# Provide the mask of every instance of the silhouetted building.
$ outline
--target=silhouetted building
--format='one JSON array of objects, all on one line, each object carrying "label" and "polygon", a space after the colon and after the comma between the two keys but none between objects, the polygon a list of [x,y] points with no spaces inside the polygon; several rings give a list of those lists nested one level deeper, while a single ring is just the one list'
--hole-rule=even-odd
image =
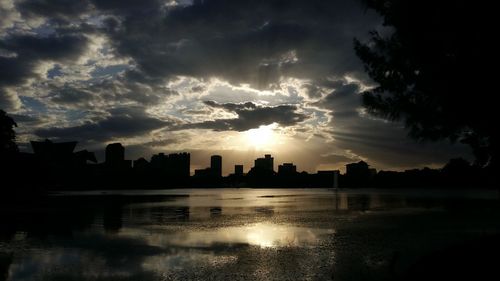
[{"label": "silhouetted building", "polygon": [[370,169],[368,164],[364,161],[360,161],[356,163],[351,163],[346,165],[346,171],[345,178],[343,181],[343,186],[350,187],[365,187],[370,184],[370,181],[376,172],[374,169]]},{"label": "silhouetted building", "polygon": [[48,139],[42,142],[38,141],[31,141],[31,145],[34,153],[37,158],[42,161],[46,163],[50,163],[57,162],[59,163],[70,162],[73,156],[73,150],[75,149],[77,142],[75,141],[70,142],[54,143]]},{"label": "silhouetted building", "polygon": [[243,165],[235,165],[234,168],[234,174],[238,176],[242,176],[243,174]]},{"label": "silhouetted building", "polygon": [[97,160],[94,153],[86,150],[82,150],[82,151],[75,152],[74,155],[75,163],[78,165],[83,165],[87,164],[88,161],[95,163],[97,163]]},{"label": "silhouetted building", "polygon": [[291,163],[283,163],[283,165],[279,165],[278,168],[278,174],[281,175],[295,175],[297,172],[296,166]]},{"label": "silhouetted building", "polygon": [[112,166],[117,167],[122,165],[124,164],[122,164],[125,159],[125,150],[121,143],[113,143],[107,145],[105,151],[105,160],[106,164]]},{"label": "silhouetted building", "polygon": [[211,156],[211,163],[210,168],[214,177],[222,177],[222,157],[219,155],[215,155]]},{"label": "silhouetted building", "polygon": [[190,176],[190,154],[185,152],[181,153],[169,154],[170,167],[169,168],[171,174],[175,177],[186,178]]},{"label": "silhouetted building", "polygon": [[275,178],[276,174],[273,169],[273,165],[274,159],[270,154],[266,154],[264,158],[259,158],[255,160],[254,165],[249,171],[246,176],[249,181],[252,185],[258,185],[263,186],[261,185],[266,184],[275,185]]},{"label": "silhouetted building", "polygon": [[166,155],[163,153],[158,153],[160,154],[153,155],[150,163],[152,168],[163,173],[168,176],[178,178],[190,177],[190,153],[178,153]]},{"label": "silhouetted building", "polygon": [[319,171],[317,172],[317,176],[319,181],[322,185],[324,187],[328,187],[335,188],[339,187],[339,182],[338,182],[340,174],[340,171],[336,170],[328,170],[326,171]]},{"label": "silhouetted building", "polygon": [[[492,169],[485,169],[472,165],[463,159],[453,159],[442,169],[413,169],[402,172],[386,171],[378,172],[363,161],[346,165],[346,174],[341,176],[338,170],[319,171],[315,174],[309,174],[305,171],[298,173],[297,168],[293,163],[284,163],[278,166],[278,173],[273,171],[274,158],[269,154],[255,160],[255,165],[244,175],[243,165],[234,165],[234,174],[222,178],[222,157],[218,155],[211,156],[209,168],[194,170],[195,177],[190,178],[190,153],[159,154],[153,155],[150,162],[143,158],[133,161],[133,170],[131,160],[125,160],[124,147],[119,143],[109,144],[106,148],[106,162],[98,165],[86,165],[90,162],[97,162],[94,153],[85,150],[74,152],[77,142],[69,142],[55,143],[49,140],[44,141],[32,141],[33,153],[20,152],[11,161],[3,161],[13,167],[6,174],[14,170],[21,171],[32,176],[22,178],[21,184],[30,188],[42,184],[51,188],[95,188],[99,187],[110,188],[136,188],[140,186],[147,188],[186,187],[285,187],[289,188],[298,187],[375,187],[388,188],[411,187],[417,188],[470,187],[479,184],[486,187],[496,187],[497,176]],[[363,204],[377,206],[375,201],[368,204]]]},{"label": "silhouetted building", "polygon": [[107,145],[105,151],[105,165],[106,165],[108,169],[117,170],[124,170],[132,168],[132,161],[130,160],[125,160],[125,149],[121,143],[113,143]]},{"label": "silhouetted building", "polygon": [[270,154],[266,154],[264,158],[260,158],[256,159],[254,163],[254,167],[257,169],[273,171],[274,169],[274,159]]},{"label": "silhouetted building", "polygon": [[136,169],[144,169],[148,167],[149,163],[145,158],[142,157],[134,161],[133,162],[133,168]]},{"label": "silhouetted building", "polygon": [[203,169],[195,169],[194,174],[195,177],[209,177],[213,175],[212,170],[211,168],[207,168]]},{"label": "silhouetted building", "polygon": [[346,165],[346,175],[350,177],[358,177],[362,178],[369,177],[370,175],[370,171],[369,166],[366,162],[362,161],[360,161],[356,163],[351,163]]},{"label": "silhouetted building", "polygon": [[89,161],[96,163],[97,161],[94,153],[86,150],[79,151],[74,153],[74,150],[77,144],[77,141],[67,142],[55,143],[47,139],[47,140],[41,142],[39,141],[30,141],[34,154],[35,158],[42,163],[48,165],[66,166],[67,167],[73,165],[85,165]]},{"label": "silhouetted building", "polygon": [[160,170],[167,170],[169,165],[168,156],[163,153],[159,153],[159,154],[152,155],[150,163],[152,168]]},{"label": "silhouetted building", "polygon": [[210,159],[210,167],[203,169],[196,169],[194,175],[199,178],[203,178],[220,179],[222,178],[222,157],[219,155],[212,155]]},{"label": "silhouetted building", "polygon": [[12,164],[18,170],[22,170],[24,175],[31,175],[28,177],[22,176],[19,180],[20,185],[26,184],[28,186],[37,186],[45,184],[49,186],[61,186],[62,183],[72,187],[83,183],[92,177],[89,177],[90,165],[86,165],[88,161],[97,163],[94,153],[85,150],[74,152],[77,141],[56,143],[49,140],[44,141],[30,141],[34,153],[19,153]]}]

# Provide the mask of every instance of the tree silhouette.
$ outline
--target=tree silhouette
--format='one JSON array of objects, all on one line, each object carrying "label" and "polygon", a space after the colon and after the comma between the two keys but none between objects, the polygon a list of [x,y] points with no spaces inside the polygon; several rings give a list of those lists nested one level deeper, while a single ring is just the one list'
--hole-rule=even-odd
[{"label": "tree silhouette", "polygon": [[440,1],[417,0],[413,1],[383,0],[364,0],[368,7],[377,11],[384,18],[384,24],[390,31],[386,35],[373,30],[367,43],[355,39],[354,45],[357,56],[361,59],[369,76],[379,85],[363,93],[363,102],[369,113],[391,120],[403,120],[410,135],[418,140],[438,140],[447,139],[453,142],[459,141],[472,147],[478,165],[498,166],[498,126],[493,124],[497,114],[493,70],[496,66],[493,57],[497,55],[494,49],[493,17],[488,14],[494,10],[488,2],[479,1],[444,0]]},{"label": "tree silhouette", "polygon": [[6,155],[13,154],[18,152],[18,148],[15,142],[16,137],[15,134],[14,127],[17,127],[17,125],[13,119],[6,114],[6,112],[0,109],[0,155]]}]

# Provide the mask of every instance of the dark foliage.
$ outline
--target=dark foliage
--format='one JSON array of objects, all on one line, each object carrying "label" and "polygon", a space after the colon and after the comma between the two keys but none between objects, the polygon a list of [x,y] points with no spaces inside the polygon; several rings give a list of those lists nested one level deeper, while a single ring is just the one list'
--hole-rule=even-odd
[{"label": "dark foliage", "polygon": [[6,112],[0,109],[0,155],[7,155],[19,152],[18,151],[18,148],[15,142],[16,137],[15,134],[14,127],[17,127],[17,125],[13,119],[6,114]]},{"label": "dark foliage", "polygon": [[355,51],[364,64],[366,72],[379,85],[363,94],[363,103],[372,114],[391,120],[403,120],[410,135],[418,140],[429,140],[433,141],[447,139],[453,142],[459,141],[472,146],[477,165],[494,167],[498,167],[498,148],[499,144],[498,127],[494,123],[497,112],[496,108],[494,75],[496,51],[494,42],[492,4],[482,1],[477,2],[449,0],[438,1],[418,0],[407,1],[389,0],[365,0],[368,7],[377,11],[384,19],[384,25],[392,30],[385,35],[372,30],[370,40],[365,43],[355,39]]}]

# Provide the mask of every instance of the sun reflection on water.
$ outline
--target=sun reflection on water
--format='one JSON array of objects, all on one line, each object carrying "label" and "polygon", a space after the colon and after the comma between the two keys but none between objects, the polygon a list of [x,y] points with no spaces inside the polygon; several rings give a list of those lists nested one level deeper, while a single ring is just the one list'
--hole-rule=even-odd
[{"label": "sun reflection on water", "polygon": [[320,229],[303,227],[299,227],[282,224],[276,224],[267,222],[259,223],[234,227],[228,227],[207,231],[200,231],[194,230],[187,232],[167,234],[163,236],[161,240],[165,246],[174,245],[172,246],[195,247],[208,247],[224,245],[250,245],[259,246],[263,248],[272,247],[297,247],[317,244],[320,235],[333,234],[336,232],[332,229]]},{"label": "sun reflection on water", "polygon": [[318,229],[315,232],[310,229],[286,226],[267,223],[259,223],[240,230],[244,231],[248,245],[256,245],[264,248],[266,247],[289,246],[300,246],[306,244],[312,244],[317,242]]}]

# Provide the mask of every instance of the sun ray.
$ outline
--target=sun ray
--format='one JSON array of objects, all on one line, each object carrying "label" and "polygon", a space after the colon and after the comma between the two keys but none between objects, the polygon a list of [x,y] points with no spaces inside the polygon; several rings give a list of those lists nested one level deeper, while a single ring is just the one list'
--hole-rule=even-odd
[{"label": "sun ray", "polygon": [[260,127],[255,129],[251,129],[245,132],[244,133],[244,139],[247,144],[258,149],[263,149],[268,148],[273,145],[276,141],[277,136],[274,130],[276,128],[276,124],[274,122],[273,124],[264,126],[264,125],[260,126]]}]

